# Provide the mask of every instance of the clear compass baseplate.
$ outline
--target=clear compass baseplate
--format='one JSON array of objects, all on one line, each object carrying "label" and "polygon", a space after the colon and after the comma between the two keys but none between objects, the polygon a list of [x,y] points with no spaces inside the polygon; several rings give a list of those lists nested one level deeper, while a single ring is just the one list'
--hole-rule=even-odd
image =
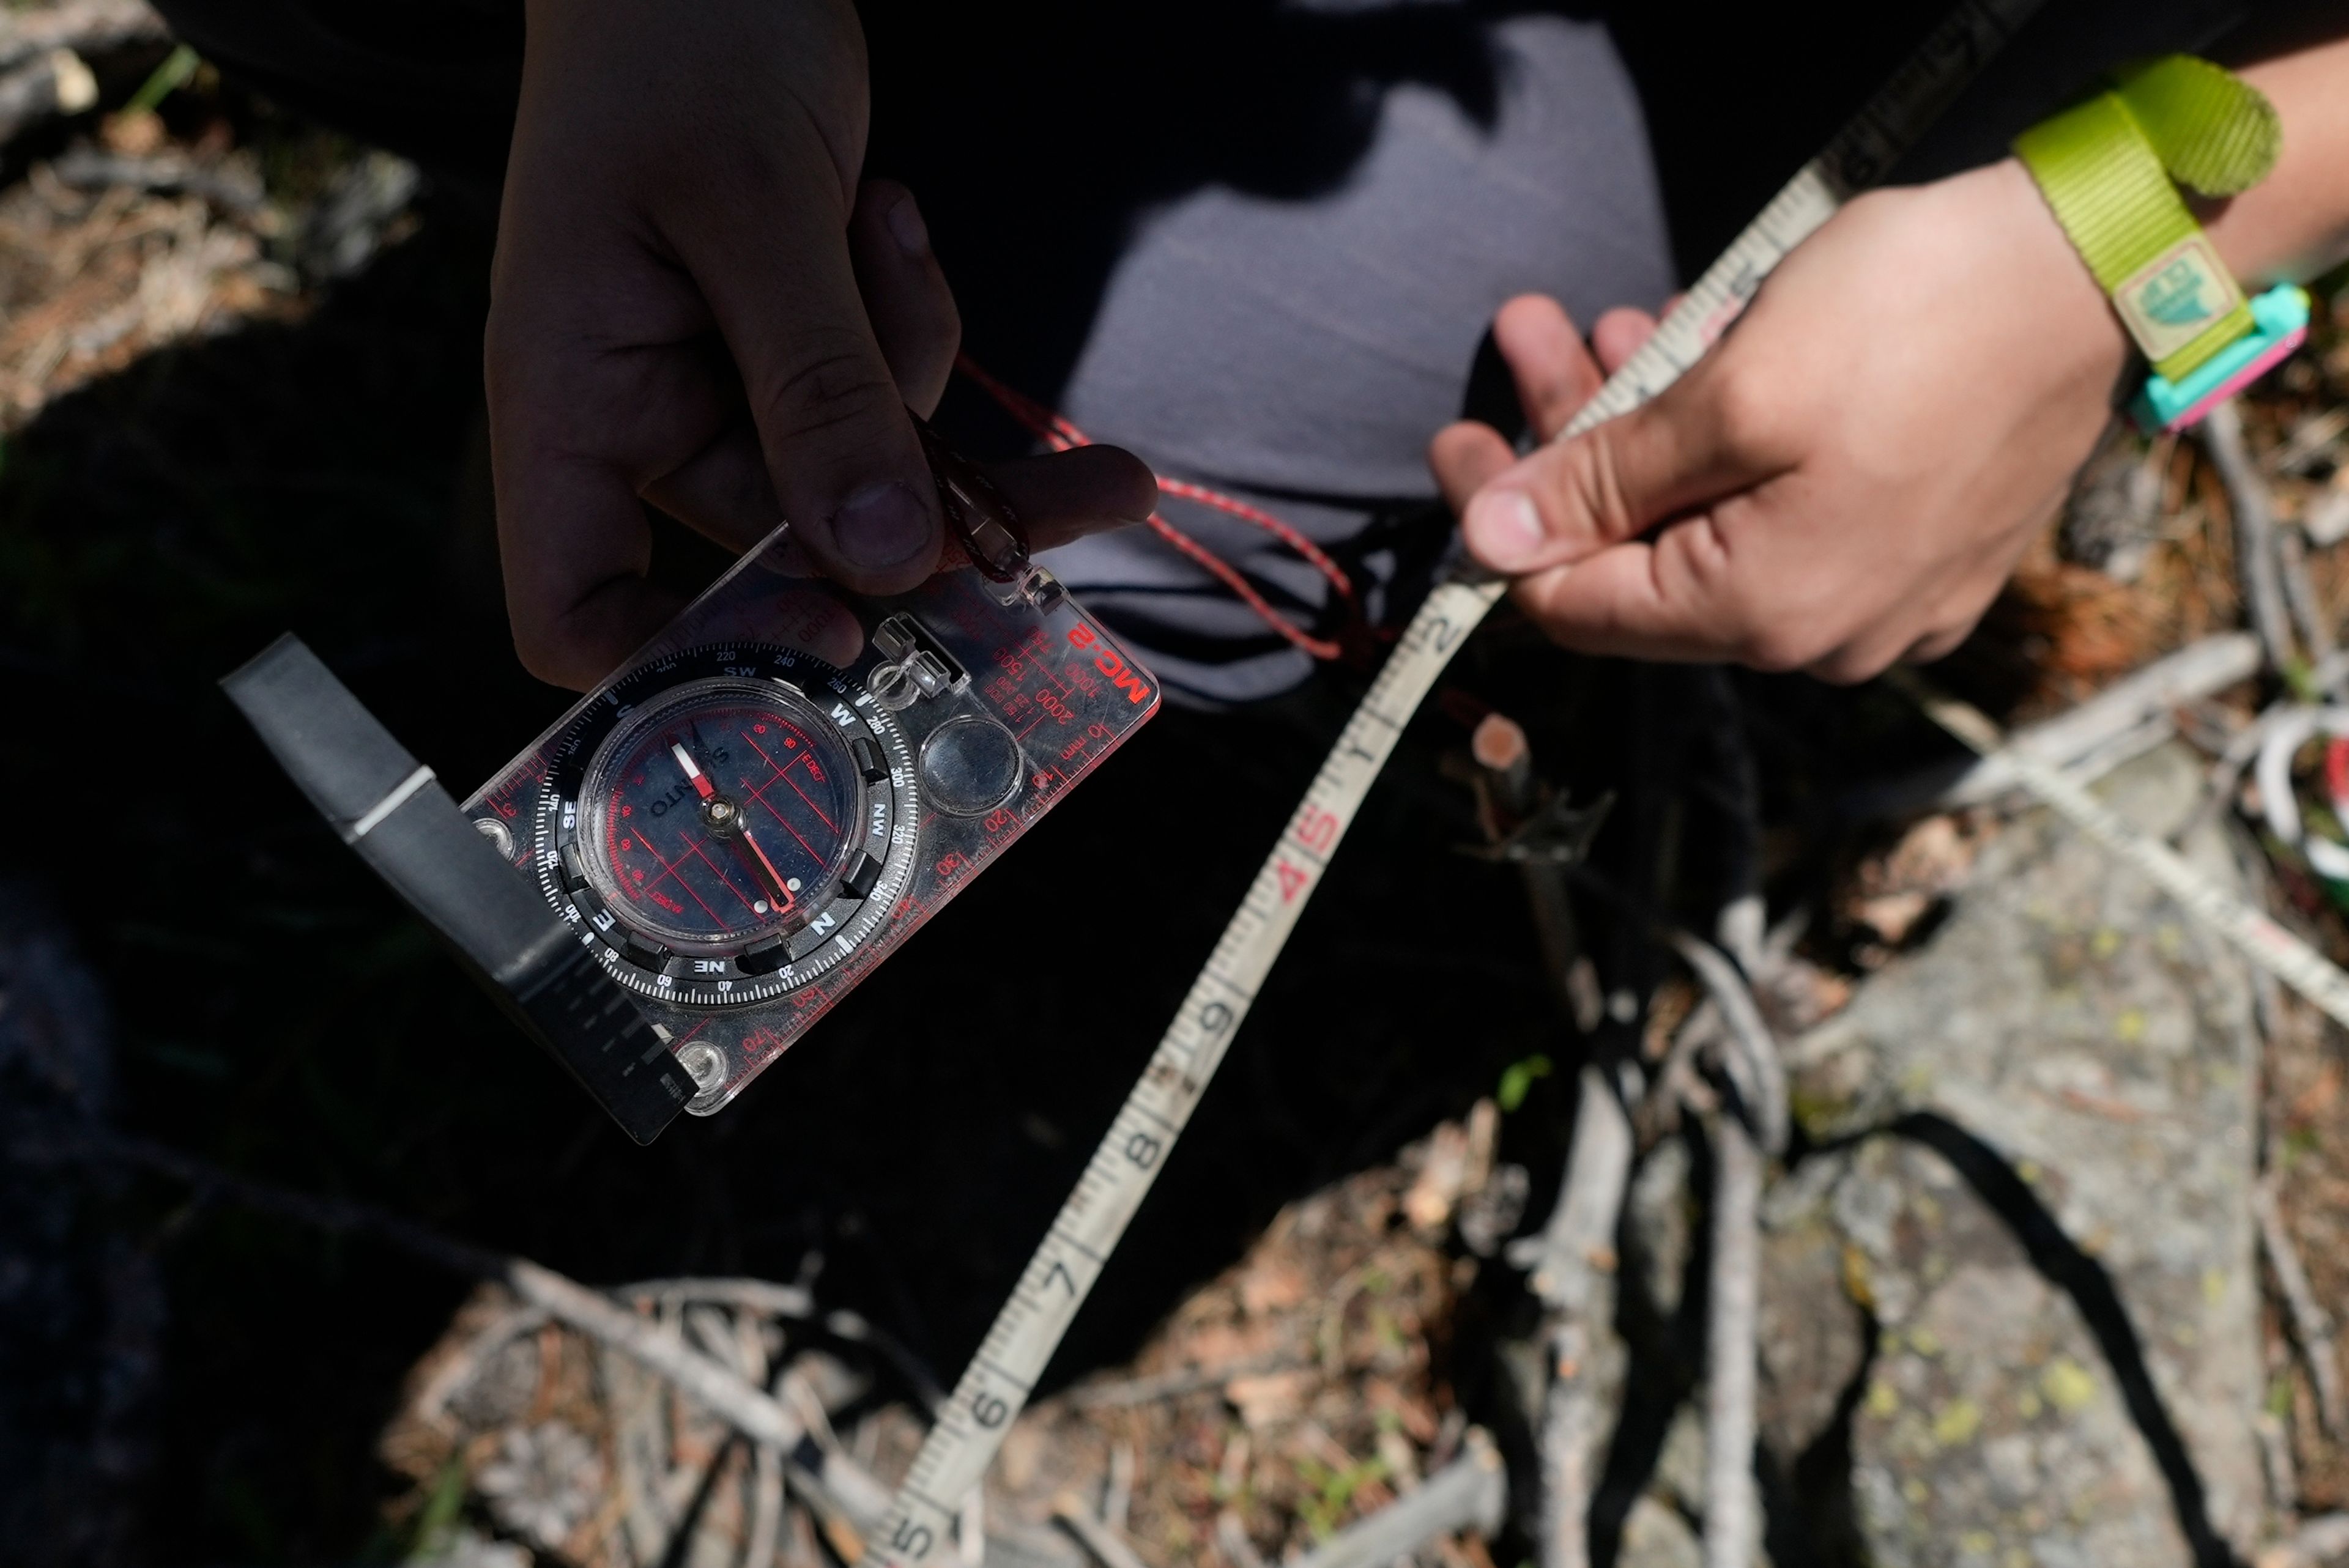
[{"label": "clear compass baseplate", "polygon": [[719,579],[626,668],[585,696],[462,807],[640,1006],[697,1087],[688,1110],[707,1115],[728,1102],[1156,710],[1157,683],[1025,551],[1024,541],[982,562],[980,551],[1002,544],[943,496],[957,534],[945,569],[911,593],[863,599],[815,574],[782,529]]}]

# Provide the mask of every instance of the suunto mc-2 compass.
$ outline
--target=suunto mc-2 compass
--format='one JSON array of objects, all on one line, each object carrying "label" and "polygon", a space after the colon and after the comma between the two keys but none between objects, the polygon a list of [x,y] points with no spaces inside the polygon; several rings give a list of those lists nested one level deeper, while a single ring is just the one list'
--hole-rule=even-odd
[{"label": "suunto mc-2 compass", "polygon": [[624,669],[587,696],[461,806],[451,800],[299,643],[285,638],[223,683],[314,802],[632,1133],[647,1141],[679,1108],[705,1115],[721,1107],[1155,711],[1156,685],[1028,553],[1017,520],[984,477],[922,431],[956,543],[943,569],[916,591],[882,601],[857,597],[816,575],[784,527],[714,583]]}]

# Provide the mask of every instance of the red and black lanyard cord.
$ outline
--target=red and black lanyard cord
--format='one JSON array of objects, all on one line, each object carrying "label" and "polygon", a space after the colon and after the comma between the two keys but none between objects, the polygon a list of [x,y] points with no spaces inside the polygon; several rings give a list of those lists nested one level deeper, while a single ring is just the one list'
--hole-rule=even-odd
[{"label": "red and black lanyard cord", "polygon": [[[1360,621],[1361,608],[1351,579],[1327,552],[1291,525],[1269,512],[1206,486],[1162,475],[1156,480],[1161,493],[1203,505],[1265,531],[1311,565],[1331,584],[1350,623]],[[1318,660],[1335,661],[1345,655],[1345,645],[1339,641],[1313,636],[1282,615],[1235,566],[1154,511],[1147,524],[1170,545],[1217,580],[1284,639]],[[1092,438],[1069,419],[1005,384],[962,354],[957,356],[957,368],[1024,428],[1056,452],[1092,444]]]}]

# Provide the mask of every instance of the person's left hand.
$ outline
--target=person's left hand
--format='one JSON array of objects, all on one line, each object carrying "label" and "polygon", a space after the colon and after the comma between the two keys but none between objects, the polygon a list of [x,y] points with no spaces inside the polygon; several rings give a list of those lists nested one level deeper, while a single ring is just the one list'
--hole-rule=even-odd
[{"label": "person's left hand", "polygon": [[[1785,261],[1731,333],[1678,382],[1643,407],[1520,459],[1490,427],[1455,423],[1432,442],[1429,459],[1475,559],[1513,578],[1515,601],[1558,643],[1583,651],[1657,659],[1729,661],[1856,682],[1902,658],[1933,659],[1955,647],[1990,603],[2032,537],[2053,516],[2106,423],[2127,346],[2117,321],[2020,165],[2010,161],[1928,186],[1858,198]],[[1596,324],[1596,364],[1555,302],[1526,295],[1505,305],[1494,325],[1536,433],[1547,442],[1654,326],[1644,314],[1613,311]]]}]

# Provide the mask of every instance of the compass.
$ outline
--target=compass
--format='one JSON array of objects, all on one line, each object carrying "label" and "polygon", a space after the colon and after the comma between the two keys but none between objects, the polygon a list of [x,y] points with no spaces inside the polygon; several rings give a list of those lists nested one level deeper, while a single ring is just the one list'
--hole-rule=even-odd
[{"label": "compass", "polygon": [[543,893],[620,983],[651,998],[707,1008],[772,999],[839,965],[885,919],[903,891],[916,853],[915,761],[903,727],[880,701],[838,669],[792,649],[740,643],[667,655],[624,675],[576,717],[556,744],[534,828],[533,861]]}]

